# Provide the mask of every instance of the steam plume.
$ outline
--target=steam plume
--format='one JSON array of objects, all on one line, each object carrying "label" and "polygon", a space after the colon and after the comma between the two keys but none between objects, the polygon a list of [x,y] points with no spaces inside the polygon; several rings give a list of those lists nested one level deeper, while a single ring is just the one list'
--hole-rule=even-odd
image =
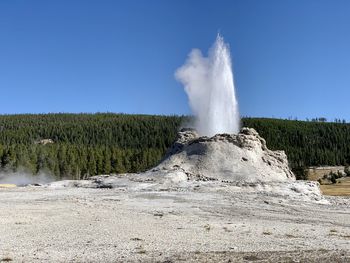
[{"label": "steam plume", "polygon": [[191,109],[196,118],[195,128],[201,135],[212,136],[218,133],[238,133],[240,120],[239,116],[238,105],[236,98],[229,49],[220,35],[218,35],[214,44],[208,52],[208,57],[204,57],[199,49],[192,50],[185,64],[176,71],[175,75],[176,79],[182,83],[188,96]]},{"label": "steam plume", "polygon": [[40,173],[37,175],[32,175],[23,171],[24,172],[0,172],[0,184],[15,184],[18,186],[22,186],[30,184],[46,184],[55,181],[54,177],[44,173]]}]

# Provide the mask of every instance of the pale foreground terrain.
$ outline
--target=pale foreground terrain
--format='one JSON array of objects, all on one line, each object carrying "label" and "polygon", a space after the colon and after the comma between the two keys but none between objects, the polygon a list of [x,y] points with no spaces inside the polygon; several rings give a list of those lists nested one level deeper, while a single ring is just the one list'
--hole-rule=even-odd
[{"label": "pale foreground terrain", "polygon": [[0,189],[0,261],[25,262],[125,262],[129,261],[152,262],[316,262],[350,262],[350,199],[336,197],[310,199],[297,191],[294,195],[283,194],[261,188],[240,187],[214,182],[193,182],[177,187],[168,188],[163,184],[156,186],[151,183],[129,181],[119,178],[113,189],[62,187],[62,183],[54,184],[50,187],[24,187]]},{"label": "pale foreground terrain", "polygon": [[285,152],[268,150],[265,141],[254,129],[243,128],[238,135],[221,134],[210,137],[200,137],[192,130],[180,130],[177,139],[165,158],[158,166],[144,173],[93,177],[88,180],[55,182],[42,187],[0,188],[0,261],[33,262],[192,262],[350,262],[350,199],[339,197],[322,197],[318,182],[295,181],[295,175],[290,171]]}]

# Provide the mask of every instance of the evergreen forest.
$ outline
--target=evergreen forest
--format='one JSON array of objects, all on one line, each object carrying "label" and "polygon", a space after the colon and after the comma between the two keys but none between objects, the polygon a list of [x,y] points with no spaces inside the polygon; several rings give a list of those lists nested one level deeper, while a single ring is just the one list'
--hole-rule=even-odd
[{"label": "evergreen forest", "polygon": [[[63,178],[82,179],[93,175],[144,171],[156,165],[161,159],[176,137],[176,132],[191,118],[186,116],[171,116],[137,115],[107,113],[85,114],[61,114],[38,114],[0,115],[0,173],[9,172],[24,171],[34,174],[41,172],[49,173],[58,179]],[[262,137],[266,139],[268,148],[275,150],[285,150],[287,154],[291,168],[296,171],[308,166],[331,165],[350,165],[350,124],[342,123],[331,123],[315,121],[297,121],[261,118],[242,118],[242,125],[256,129]]]}]

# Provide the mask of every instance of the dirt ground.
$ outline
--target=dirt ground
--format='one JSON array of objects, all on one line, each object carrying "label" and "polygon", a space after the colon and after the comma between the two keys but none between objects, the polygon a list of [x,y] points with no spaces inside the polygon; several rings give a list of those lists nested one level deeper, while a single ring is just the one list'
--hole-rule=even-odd
[{"label": "dirt ground", "polygon": [[350,203],[348,198],[328,197],[325,202],[310,202],[273,194],[254,192],[236,192],[229,186],[213,187],[198,184],[190,191],[182,189],[162,189],[158,190],[141,188],[130,191],[124,184],[115,189],[64,188],[58,189],[40,187],[0,188],[0,262],[13,262],[350,262]]}]

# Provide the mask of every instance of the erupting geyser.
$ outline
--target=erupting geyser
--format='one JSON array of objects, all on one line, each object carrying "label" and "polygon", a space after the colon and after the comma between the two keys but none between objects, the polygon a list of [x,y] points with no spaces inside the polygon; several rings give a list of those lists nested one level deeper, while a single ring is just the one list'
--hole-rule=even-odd
[{"label": "erupting geyser", "polygon": [[229,48],[224,42],[222,36],[218,35],[213,46],[209,51],[208,57],[204,57],[199,49],[192,50],[186,63],[176,71],[175,77],[183,84],[188,97],[191,109],[196,118],[195,127],[200,135],[211,136],[221,133],[238,134],[240,127],[240,122],[237,99],[236,99]]}]

